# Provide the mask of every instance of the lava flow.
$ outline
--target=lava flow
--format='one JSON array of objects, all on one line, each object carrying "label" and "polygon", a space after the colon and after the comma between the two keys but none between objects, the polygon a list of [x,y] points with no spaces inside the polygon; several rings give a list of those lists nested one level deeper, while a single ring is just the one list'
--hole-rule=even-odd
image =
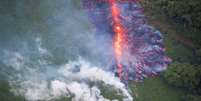
[{"label": "lava flow", "polygon": [[117,66],[118,74],[120,79],[122,79],[122,72],[123,68],[121,62],[121,57],[123,53],[123,46],[125,41],[124,40],[124,33],[125,35],[124,30],[125,30],[121,23],[119,18],[120,14],[120,11],[117,5],[116,4],[116,0],[110,0],[109,2],[111,6],[111,11],[112,17],[113,27],[112,25],[113,29],[114,33],[115,31],[114,44],[114,49],[116,58]]},{"label": "lava flow", "polygon": [[[114,52],[114,61],[109,68],[111,68],[112,72],[117,72],[119,77],[123,82],[128,80],[141,81],[145,78],[151,76],[156,75],[165,70],[171,62],[170,58],[166,56],[165,51],[165,46],[163,42],[163,37],[162,33],[151,26],[147,24],[146,19],[144,15],[143,9],[138,0],[83,0],[83,4],[89,16],[91,22],[92,22],[96,29],[98,36],[110,37],[111,34],[112,45]],[[116,67],[113,71],[114,63]],[[111,55],[111,56],[113,60],[113,55]]]}]

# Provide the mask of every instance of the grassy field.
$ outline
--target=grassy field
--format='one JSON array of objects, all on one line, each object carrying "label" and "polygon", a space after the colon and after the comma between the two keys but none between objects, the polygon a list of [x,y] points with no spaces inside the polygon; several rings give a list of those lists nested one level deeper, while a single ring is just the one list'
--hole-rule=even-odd
[{"label": "grassy field", "polygon": [[136,93],[135,101],[180,101],[183,95],[184,97],[185,93],[185,92],[179,89],[173,88],[168,85],[164,82],[163,81],[161,78],[157,77],[155,78],[150,78],[146,79],[144,83],[142,84],[138,84],[137,86],[131,85],[131,89],[132,88],[134,93]]}]

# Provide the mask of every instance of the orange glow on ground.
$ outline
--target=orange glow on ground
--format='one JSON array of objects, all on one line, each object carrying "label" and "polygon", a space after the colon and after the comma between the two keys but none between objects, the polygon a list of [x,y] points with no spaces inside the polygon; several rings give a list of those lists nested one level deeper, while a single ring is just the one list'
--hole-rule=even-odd
[{"label": "orange glow on ground", "polygon": [[120,11],[117,5],[116,4],[116,0],[109,0],[109,2],[111,6],[111,11],[113,23],[113,29],[115,33],[114,44],[114,48],[117,64],[118,74],[120,79],[122,79],[122,72],[123,68],[121,62],[121,58],[123,53],[124,37],[124,30],[123,26],[122,26],[119,18],[120,16]]}]

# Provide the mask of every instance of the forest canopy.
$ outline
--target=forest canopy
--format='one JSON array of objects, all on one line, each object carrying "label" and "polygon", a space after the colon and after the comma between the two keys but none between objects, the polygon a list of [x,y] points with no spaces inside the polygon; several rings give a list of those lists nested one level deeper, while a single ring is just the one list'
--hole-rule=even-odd
[{"label": "forest canopy", "polygon": [[142,0],[143,5],[144,5],[150,9],[151,7],[151,9],[164,14],[170,18],[183,24],[186,26],[195,28],[200,30],[201,28],[201,0]]}]

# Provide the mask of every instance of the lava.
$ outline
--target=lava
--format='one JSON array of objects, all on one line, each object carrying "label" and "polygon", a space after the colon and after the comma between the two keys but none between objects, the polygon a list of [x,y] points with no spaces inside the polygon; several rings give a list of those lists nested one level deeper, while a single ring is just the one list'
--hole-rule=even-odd
[{"label": "lava", "polygon": [[120,16],[120,11],[117,5],[116,4],[116,0],[109,0],[110,6],[111,4],[111,8],[112,20],[113,24],[112,28],[113,26],[113,31],[115,32],[114,43],[115,59],[116,57],[117,66],[118,74],[120,79],[122,79],[122,73],[123,67],[121,63],[121,58],[123,53],[124,37],[124,33],[125,35],[124,30],[125,30],[121,23],[119,18]]},{"label": "lava", "polygon": [[[105,33],[112,36],[111,40],[114,54],[114,64],[111,65],[113,72],[117,72],[119,77],[123,82],[128,80],[141,81],[145,78],[150,76],[159,74],[162,71],[166,70],[171,61],[171,60],[165,53],[165,47],[163,41],[163,37],[162,33],[146,23],[146,19],[143,13],[143,9],[137,0],[83,0],[84,7],[88,13],[89,17],[91,21],[94,25],[98,34],[104,36]],[[113,65],[117,65],[114,71],[113,69]]]}]

